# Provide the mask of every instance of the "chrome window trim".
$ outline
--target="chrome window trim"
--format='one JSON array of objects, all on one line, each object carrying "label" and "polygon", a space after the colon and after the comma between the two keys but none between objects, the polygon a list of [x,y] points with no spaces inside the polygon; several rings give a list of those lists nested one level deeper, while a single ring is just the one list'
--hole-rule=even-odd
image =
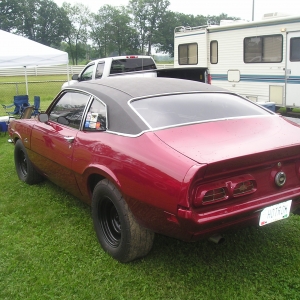
[{"label": "chrome window trim", "polygon": [[[168,93],[154,94],[140,97],[136,97],[128,100],[127,103],[130,107],[144,123],[148,126],[149,130],[144,130],[136,134],[129,134],[120,132],[112,131],[108,129],[109,128],[108,111],[106,103],[104,102],[93,94],[84,90],[76,88],[68,87],[59,93],[61,94],[67,91],[71,91],[80,92],[89,95],[90,97],[84,111],[84,115],[86,116],[86,110],[90,108],[91,103],[94,98],[98,100],[105,106],[106,110],[106,125],[107,130],[101,132],[103,132],[120,136],[135,138],[140,136],[145,133],[149,132],[153,132],[165,129],[198,124],[212,122],[222,121],[236,119],[248,118],[263,117],[280,117],[279,115],[253,102],[247,98],[243,97],[242,96],[229,91],[198,91],[180,92]],[[227,94],[236,96],[241,98],[262,108],[270,113],[270,115],[259,115],[245,116],[225,118],[207,120],[194,122],[182,123],[168,126],[158,127],[152,128],[144,119],[135,109],[130,103],[138,100],[145,99],[162,96],[170,95],[193,94],[198,94],[196,93],[206,94],[204,93],[216,94],[214,93],[223,94]],[[82,120],[81,128],[83,127],[83,122]],[[78,129],[82,131],[84,129]],[[99,132],[101,131],[93,131],[95,132]]]},{"label": "chrome window trim", "polygon": [[[163,96],[170,95],[195,94],[199,93],[200,94],[223,94],[232,95],[236,96],[261,108],[270,113],[270,115],[276,115],[275,113],[271,111],[266,108],[259,105],[245,97],[243,97],[240,95],[236,94],[232,92],[216,91],[191,91],[189,92],[182,92],[166,93],[149,95],[141,97],[132,98],[127,102],[130,107],[139,117],[148,127],[150,130],[157,129],[159,129],[156,127],[151,127],[148,123],[133,106],[131,103],[135,101]],[[253,117],[262,116],[260,115],[254,115],[252,116],[248,116],[234,117],[228,118],[214,119],[202,121],[191,122],[185,123],[181,123],[174,125],[159,127],[160,130],[161,129],[180,126],[182,125],[193,124],[202,123],[219,120],[224,120],[240,118],[247,117]]]},{"label": "chrome window trim", "polygon": [[150,128],[147,130],[141,131],[140,133],[136,134],[129,134],[123,133],[107,130],[106,133],[108,133],[120,136],[132,137],[133,138],[138,137],[145,133],[150,132],[154,132],[165,129],[180,127],[198,124],[214,122],[231,120],[240,119],[244,119],[257,118],[257,117],[261,118],[280,117],[280,115],[275,114],[273,114],[268,115],[261,115],[245,116],[237,117],[225,118],[208,120],[202,121],[185,123],[167,126],[162,127]]}]

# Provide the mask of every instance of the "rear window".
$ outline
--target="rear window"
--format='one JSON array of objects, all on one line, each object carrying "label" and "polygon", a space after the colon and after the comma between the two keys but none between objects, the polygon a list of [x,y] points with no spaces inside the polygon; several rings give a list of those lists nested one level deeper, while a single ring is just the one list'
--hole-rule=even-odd
[{"label": "rear window", "polygon": [[221,93],[194,93],[190,94],[181,94],[155,97],[137,100],[131,102],[132,107],[151,128],[155,128],[164,127],[196,122],[200,122],[219,119],[259,115],[270,115],[271,113],[249,101],[236,95]]},{"label": "rear window", "polygon": [[139,71],[156,69],[156,67],[154,61],[150,58],[130,58],[126,59],[121,59],[113,60],[112,62],[110,74]]}]

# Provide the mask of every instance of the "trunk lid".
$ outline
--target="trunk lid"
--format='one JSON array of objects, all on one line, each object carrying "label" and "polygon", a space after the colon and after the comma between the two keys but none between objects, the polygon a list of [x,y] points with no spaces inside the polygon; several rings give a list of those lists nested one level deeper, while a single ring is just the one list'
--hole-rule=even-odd
[{"label": "trunk lid", "polygon": [[214,121],[205,123],[183,126],[156,131],[155,133],[161,140],[174,149],[198,163],[209,165],[206,175],[212,174],[215,172],[225,172],[230,169],[235,170],[271,161],[278,161],[283,159],[300,157],[300,128],[298,125],[288,121],[278,116],[244,118]]}]

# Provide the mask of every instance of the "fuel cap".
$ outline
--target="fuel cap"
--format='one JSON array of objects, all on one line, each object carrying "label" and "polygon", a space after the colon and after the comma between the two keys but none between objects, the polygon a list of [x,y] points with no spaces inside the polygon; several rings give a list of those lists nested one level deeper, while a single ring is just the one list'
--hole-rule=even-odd
[{"label": "fuel cap", "polygon": [[278,172],[275,177],[275,181],[276,185],[280,187],[284,185],[286,181],[286,174],[283,172]]}]

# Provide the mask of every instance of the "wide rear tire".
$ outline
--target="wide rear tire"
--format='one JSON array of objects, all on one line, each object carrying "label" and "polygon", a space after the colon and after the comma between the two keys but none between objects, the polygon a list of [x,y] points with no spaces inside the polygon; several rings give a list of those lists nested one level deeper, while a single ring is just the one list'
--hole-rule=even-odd
[{"label": "wide rear tire", "polygon": [[14,154],[14,158],[16,171],[20,180],[30,185],[38,183],[44,178],[36,171],[29,158],[26,149],[23,144],[21,140],[18,140],[15,145]]},{"label": "wide rear tire", "polygon": [[152,247],[154,239],[154,233],[139,225],[134,218],[127,204],[118,190],[111,182],[106,179],[99,182],[94,189],[92,200],[92,214],[95,230],[99,241],[102,247],[107,253],[120,262],[128,262],[144,256],[148,254]]}]

